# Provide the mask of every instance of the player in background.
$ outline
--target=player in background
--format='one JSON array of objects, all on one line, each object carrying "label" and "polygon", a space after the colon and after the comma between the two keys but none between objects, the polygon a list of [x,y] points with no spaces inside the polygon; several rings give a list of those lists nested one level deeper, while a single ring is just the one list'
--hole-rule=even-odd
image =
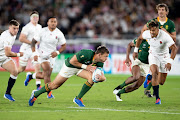
[{"label": "player in background", "polygon": [[[25,70],[28,63],[28,59],[29,61],[31,58],[32,62],[33,66],[34,66],[35,72],[40,72],[40,63],[38,62],[33,61],[32,56],[31,43],[33,38],[36,32],[37,35],[39,33],[42,28],[42,27],[39,23],[38,25],[39,17],[39,13],[37,11],[33,11],[30,15],[30,22],[23,27],[19,38],[20,42],[22,42],[23,43],[20,48],[20,52],[22,52],[25,54],[21,57],[20,57],[18,70],[18,74],[24,71]],[[41,87],[41,81],[40,79],[36,79],[36,83],[37,89],[40,89]]]},{"label": "player in background", "polygon": [[0,63],[1,67],[8,71],[10,74],[10,75],[6,92],[4,95],[4,98],[9,100],[10,101],[15,101],[15,100],[11,95],[11,91],[15,83],[17,78],[18,72],[15,62],[13,61],[11,57],[19,57],[23,56],[23,54],[22,52],[16,53],[12,52],[11,50],[16,38],[17,32],[18,34],[19,26],[20,24],[15,20],[11,20],[9,23],[9,29],[3,32],[2,33],[0,37]]},{"label": "player in background", "polygon": [[[174,22],[167,17],[168,13],[169,13],[169,9],[167,5],[163,3],[159,4],[156,7],[158,13],[158,17],[151,20],[146,23],[148,24],[145,24],[141,31],[142,34],[145,30],[148,30],[148,26],[149,22],[151,22],[153,20],[157,20],[159,24],[159,29],[163,30],[164,31],[170,35],[174,41],[175,43],[176,41],[176,33],[175,26]],[[150,88],[151,90],[152,83],[150,81],[152,77],[152,75],[150,74],[148,74],[144,83],[144,85],[146,88],[144,92],[146,96],[147,95],[149,98],[151,94]]]},{"label": "player in background", "polygon": [[[147,41],[145,40],[143,40],[139,48],[138,55],[138,59],[133,60],[132,63],[132,71],[131,69],[132,76],[131,76],[128,78],[121,84],[115,88],[113,92],[116,96],[116,100],[118,101],[122,101],[121,96],[121,94],[126,93],[132,92],[133,91],[139,88],[143,83],[147,74],[148,74],[149,70],[148,58],[149,52],[148,54],[149,49],[149,45]],[[134,47],[135,47],[136,41],[138,39],[136,39],[134,40],[128,44],[127,50],[126,53],[126,57],[125,64],[129,67],[131,63],[131,61],[129,57],[130,52],[133,46]],[[128,87],[124,88],[126,85]],[[131,85],[129,85],[130,83]]]},{"label": "player in background", "polygon": [[[30,99],[29,100],[29,106],[33,106],[34,103],[38,96],[45,92],[59,88],[65,81],[69,78],[74,75],[76,75],[87,80],[84,84],[78,96],[76,96],[73,100],[74,103],[81,107],[85,107],[84,103],[83,105],[82,97],[90,90],[94,83],[92,79],[92,73],[96,68],[97,67],[103,67],[104,62],[107,60],[109,54],[109,50],[104,46],[99,46],[96,51],[95,51],[84,49],[78,52],[74,55],[66,59],[65,62],[60,71],[53,82],[48,83],[38,91],[32,91],[32,94]],[[98,78],[97,81],[102,82],[106,79],[103,73],[101,76],[95,76]]]},{"label": "player in background", "polygon": [[[150,29],[145,31],[138,37],[137,41],[136,46],[134,50],[133,57],[135,60],[138,56],[138,50],[141,43],[143,39],[145,39],[147,40],[149,45],[150,45],[149,54],[149,60],[150,70],[152,74],[152,84],[154,92],[154,94],[156,97],[156,104],[161,104],[161,100],[159,96],[159,84],[163,85],[165,82],[167,76],[167,72],[171,70],[171,66],[173,61],[175,57],[177,52],[177,48],[172,38],[168,33],[163,30],[159,29],[159,25],[158,21],[154,20],[155,21],[151,21],[148,26],[149,28]],[[171,57],[169,54],[169,48],[171,51]]]},{"label": "player in background", "polygon": [[[45,84],[51,82],[50,78],[53,68],[55,61],[55,57],[65,50],[66,48],[66,40],[63,33],[57,28],[57,21],[56,17],[50,17],[48,20],[48,27],[43,27],[40,33],[35,35],[32,41],[31,46],[34,58],[34,61],[40,61],[43,72],[35,72],[37,73],[27,75],[27,76],[24,82],[26,87],[31,80],[32,79],[44,79],[44,82]],[[54,98],[51,91],[48,91],[48,93],[47,97],[50,98]],[[35,48],[35,46],[38,41],[39,43],[39,49],[38,52]],[[61,48],[58,50],[55,48],[60,45],[61,45]],[[39,59],[38,57],[39,54]]]}]

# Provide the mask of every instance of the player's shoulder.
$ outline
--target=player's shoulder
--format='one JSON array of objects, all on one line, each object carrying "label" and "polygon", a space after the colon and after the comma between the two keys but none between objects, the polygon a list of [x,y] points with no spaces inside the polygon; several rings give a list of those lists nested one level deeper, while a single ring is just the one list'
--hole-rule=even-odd
[{"label": "player's shoulder", "polygon": [[63,34],[61,30],[58,28],[56,28],[55,31],[59,33]]},{"label": "player's shoulder", "polygon": [[42,27],[42,25],[38,24],[37,25],[37,26],[40,30]]},{"label": "player's shoulder", "polygon": [[5,30],[5,31],[1,33],[2,38],[4,36],[10,36],[9,30]]}]

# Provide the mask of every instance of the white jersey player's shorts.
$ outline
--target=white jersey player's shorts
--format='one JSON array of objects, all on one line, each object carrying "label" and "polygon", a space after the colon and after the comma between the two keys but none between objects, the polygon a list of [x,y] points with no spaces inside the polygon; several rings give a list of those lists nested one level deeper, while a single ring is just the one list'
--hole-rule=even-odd
[{"label": "white jersey player's shorts", "polygon": [[[23,52],[23,56],[18,59],[20,59],[19,62],[20,66],[27,66],[28,62],[28,60],[32,60],[32,64],[35,65],[35,64],[39,64],[39,61],[34,61],[32,55],[32,53],[31,49],[25,49],[21,47],[20,50],[20,52]],[[38,52],[37,51],[37,53],[38,53]]]},{"label": "white jersey player's shorts", "polygon": [[0,65],[2,68],[2,65],[10,61],[11,59],[14,63],[14,60],[10,57],[6,57],[6,58],[2,60],[1,58],[0,61]]},{"label": "white jersey player's shorts", "polygon": [[54,67],[55,59],[57,58],[48,57],[44,58],[46,57],[39,56],[38,59],[39,63],[42,64],[44,62],[49,62],[50,63],[50,67],[53,68]]},{"label": "white jersey player's shorts", "polygon": [[160,55],[154,55],[150,53],[149,56],[149,65],[151,66],[153,64],[157,65],[159,68],[159,72],[162,73],[167,73],[166,69],[165,68],[165,64],[167,64],[167,62],[170,58],[170,57],[169,53]]},{"label": "white jersey player's shorts", "polygon": [[131,67],[136,66],[134,65],[138,65],[140,68],[140,72],[141,76],[147,77],[145,76],[148,74],[149,70],[149,64],[146,64],[142,62],[138,59],[134,59],[136,60],[132,60],[132,64]]},{"label": "white jersey player's shorts", "polygon": [[62,77],[69,78],[74,75],[78,75],[83,69],[74,68],[68,67],[64,64],[66,63],[64,63],[59,73]]}]

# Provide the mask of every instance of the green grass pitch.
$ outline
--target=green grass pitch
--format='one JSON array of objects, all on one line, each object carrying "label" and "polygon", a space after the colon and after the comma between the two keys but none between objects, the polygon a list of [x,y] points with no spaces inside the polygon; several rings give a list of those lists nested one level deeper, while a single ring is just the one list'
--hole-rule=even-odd
[{"label": "green grass pitch", "polygon": [[[32,107],[28,106],[28,101],[30,97],[32,90],[36,88],[35,84],[35,80],[31,81],[28,86],[24,86],[25,73],[21,73],[18,78],[14,87],[12,90],[12,94],[16,101],[14,102],[10,102],[2,97],[5,93],[9,76],[9,73],[5,72],[0,72],[0,120],[157,120],[176,120],[180,119],[180,76],[168,76],[166,81],[164,85],[160,87],[160,94],[162,105],[155,105],[155,98],[147,98],[144,94],[144,89],[142,85],[138,90],[127,94],[122,95],[123,102],[117,102],[112,92],[114,88],[125,80],[129,75],[104,75],[108,78],[106,82],[94,84],[92,88],[83,98],[84,103],[87,107],[81,108],[72,102],[74,97],[78,95],[85,81],[85,80],[75,76],[71,78],[62,86],[59,89],[52,91],[56,99],[47,99],[47,94],[45,93],[39,97],[35,103]],[[57,74],[53,73],[51,77],[52,81]],[[44,86],[43,79],[42,81],[42,82]]]}]

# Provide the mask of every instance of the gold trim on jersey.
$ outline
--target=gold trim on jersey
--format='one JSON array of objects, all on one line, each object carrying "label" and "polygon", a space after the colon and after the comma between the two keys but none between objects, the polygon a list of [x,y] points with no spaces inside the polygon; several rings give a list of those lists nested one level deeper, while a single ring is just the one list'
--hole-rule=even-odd
[{"label": "gold trim on jersey", "polygon": [[[160,17],[157,17],[158,23],[160,21],[159,18]],[[167,22],[168,19],[167,16],[165,21]]]}]

